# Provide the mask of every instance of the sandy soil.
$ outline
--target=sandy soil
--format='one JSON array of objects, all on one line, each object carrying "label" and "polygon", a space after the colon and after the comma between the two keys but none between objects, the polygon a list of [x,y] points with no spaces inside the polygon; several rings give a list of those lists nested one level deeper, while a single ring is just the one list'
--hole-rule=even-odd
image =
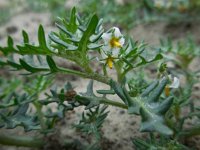
[{"label": "sandy soil", "polygon": [[[133,146],[131,142],[131,138],[147,136],[138,132],[140,119],[139,117],[134,115],[130,116],[124,110],[112,107],[109,108],[110,113],[104,124],[103,129],[104,137],[111,146],[108,150],[132,150]],[[38,13],[26,12],[13,17],[11,20],[4,25],[0,27],[0,45],[6,45],[6,36],[11,35],[16,43],[20,43],[22,41],[21,34],[22,29],[26,30],[29,33],[31,41],[37,41],[37,30],[40,23],[44,26],[46,33],[50,31],[55,29],[50,20],[50,14],[46,13]],[[176,27],[172,26],[167,26],[166,23],[155,23],[148,25],[140,25],[133,29],[132,29],[130,33],[134,40],[143,40],[153,46],[158,45],[160,37],[164,37],[170,33],[172,33],[174,40],[182,39],[189,33],[194,35],[197,42],[200,43],[200,36],[197,34],[200,33],[200,26],[194,23],[189,28],[187,25],[183,25]],[[61,131],[59,137],[63,137],[65,138],[69,137],[73,134],[77,139],[80,135],[74,131],[71,127],[72,124],[78,121],[80,115],[83,108],[78,108],[73,112],[69,113],[66,117],[65,121],[65,125],[61,126]],[[81,92],[85,91],[85,87],[87,86],[88,80],[76,78],[72,83],[76,88],[75,90]],[[5,150],[9,148],[9,150],[29,150],[26,148],[6,147],[0,145],[0,150]],[[95,82],[95,89],[99,89],[108,88],[103,85]],[[197,62],[192,64],[191,68],[195,68],[192,66],[198,66],[199,60],[194,60]],[[62,75],[60,78],[63,78],[63,81],[71,80]],[[114,71],[111,71],[111,74],[114,74]],[[59,80],[59,84],[62,84]]]}]

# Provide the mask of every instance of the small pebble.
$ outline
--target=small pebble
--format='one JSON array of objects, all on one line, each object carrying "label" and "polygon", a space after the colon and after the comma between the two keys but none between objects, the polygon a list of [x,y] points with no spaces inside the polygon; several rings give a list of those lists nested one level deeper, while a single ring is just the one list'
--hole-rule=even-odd
[{"label": "small pebble", "polygon": [[18,30],[16,26],[10,26],[6,28],[6,32],[9,34],[13,34],[17,32]]}]

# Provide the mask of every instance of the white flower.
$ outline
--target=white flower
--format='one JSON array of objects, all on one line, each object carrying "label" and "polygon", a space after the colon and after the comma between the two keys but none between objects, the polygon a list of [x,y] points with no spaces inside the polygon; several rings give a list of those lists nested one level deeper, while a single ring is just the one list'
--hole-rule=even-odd
[{"label": "white flower", "polygon": [[108,31],[102,35],[102,39],[104,40],[104,45],[101,50],[101,53],[102,59],[106,65],[108,65],[110,69],[112,69],[114,61],[115,61],[115,59],[119,58],[120,50],[123,46],[125,42],[125,40],[119,29],[120,28],[114,27],[112,28]]},{"label": "white flower", "polygon": [[171,82],[171,85],[170,83],[169,88],[178,88],[180,84],[180,82],[178,78],[177,77],[173,77],[170,75],[168,76]]},{"label": "white flower", "polygon": [[170,79],[170,84],[166,85],[165,90],[165,95],[168,96],[169,96],[170,92],[170,89],[174,89],[179,87],[180,83],[179,79],[176,77],[172,77],[172,75],[168,75],[169,81]]},{"label": "white flower", "polygon": [[119,29],[120,28],[114,27],[112,28],[107,32],[102,35],[102,39],[104,40],[104,46],[102,48],[105,52],[115,57],[118,57],[119,53],[119,51],[123,46],[125,42],[125,40]]},{"label": "white flower", "polygon": [[115,60],[116,59],[118,58],[111,55],[112,54],[107,54],[103,51],[101,51],[101,54],[102,58],[103,59],[99,60],[104,62],[104,64],[108,65],[108,66],[111,70],[113,68],[113,64]]}]

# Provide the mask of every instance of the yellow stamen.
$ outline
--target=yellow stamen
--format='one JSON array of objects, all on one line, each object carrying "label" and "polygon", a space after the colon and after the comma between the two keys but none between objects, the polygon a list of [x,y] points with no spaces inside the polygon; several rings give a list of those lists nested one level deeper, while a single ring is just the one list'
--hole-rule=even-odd
[{"label": "yellow stamen", "polygon": [[120,43],[118,38],[113,37],[110,41],[110,45],[113,49],[114,47],[121,48],[122,47]]},{"label": "yellow stamen", "polygon": [[106,58],[106,64],[110,67],[108,68],[112,69],[114,60],[114,58],[110,56],[108,56],[107,60]]},{"label": "yellow stamen", "polygon": [[169,96],[170,92],[170,90],[169,86],[166,86],[164,92],[165,90],[165,95],[168,96]]}]

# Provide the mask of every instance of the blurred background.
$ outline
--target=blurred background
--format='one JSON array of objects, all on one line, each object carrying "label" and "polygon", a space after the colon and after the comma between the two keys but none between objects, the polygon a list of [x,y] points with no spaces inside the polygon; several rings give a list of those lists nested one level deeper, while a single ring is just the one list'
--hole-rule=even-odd
[{"label": "blurred background", "polygon": [[121,28],[124,33],[128,34],[136,40],[143,40],[150,44],[159,44],[162,37],[169,37],[176,41],[177,40],[182,40],[189,37],[194,39],[197,44],[200,43],[200,37],[198,36],[199,24],[200,0],[99,0],[101,1],[95,0],[0,0],[0,42],[4,44],[7,35],[11,35],[15,37],[15,40],[19,40],[16,36],[22,36],[18,33],[23,29],[27,30],[33,39],[39,24],[44,25],[47,31],[54,27],[54,24],[58,16],[61,17],[69,16],[69,10],[74,6],[76,6],[81,15],[86,17],[90,14],[97,13],[99,17],[104,19],[104,22],[108,27],[113,26],[117,26]]},{"label": "blurred background", "polygon": [[[58,17],[67,18],[69,15],[71,8],[75,6],[80,15],[86,18],[93,13],[97,13],[98,16],[104,20],[104,27],[107,29],[114,26],[119,27],[124,35],[132,37],[134,41],[143,41],[149,45],[150,47],[159,49],[165,54],[172,53],[174,57],[179,57],[181,61],[186,63],[188,66],[184,66],[188,71],[192,70],[193,71],[200,69],[199,65],[200,59],[200,0],[0,0],[0,46],[6,46],[8,36],[12,36],[15,43],[22,43],[22,38],[21,31],[24,30],[28,33],[31,41],[37,41],[37,34],[38,26],[42,24],[47,35],[51,31],[56,30],[55,23]],[[118,117],[127,113],[119,109],[111,111],[110,120],[104,124],[110,127],[105,128],[105,136],[110,143],[107,143],[107,149],[111,144],[113,149],[133,149],[130,145],[130,137],[134,134],[135,137],[141,137],[145,136],[139,133],[138,132],[139,117],[130,120],[130,116],[126,116],[119,120]],[[68,80],[73,80],[75,85],[83,86],[77,91],[83,91],[85,86],[85,80],[78,80],[71,76]],[[192,88],[196,89],[192,92],[194,98],[200,98],[199,92],[200,84],[192,84]],[[6,76],[7,78],[12,75],[5,69],[0,68],[0,76]],[[200,149],[200,145],[199,144],[200,138],[191,141],[190,144]],[[66,78],[63,76],[58,76],[56,81],[62,83]],[[68,135],[72,134],[72,132],[67,130],[62,126],[61,130]],[[156,69],[149,66],[150,74],[156,73]],[[176,64],[169,61],[169,66],[177,69]],[[76,114],[71,114],[71,121],[68,121],[69,125],[74,119]],[[145,74],[139,74],[134,77],[142,78]],[[8,147],[0,146],[0,149],[8,149]],[[127,132],[127,128],[133,131],[131,132]]]}]

